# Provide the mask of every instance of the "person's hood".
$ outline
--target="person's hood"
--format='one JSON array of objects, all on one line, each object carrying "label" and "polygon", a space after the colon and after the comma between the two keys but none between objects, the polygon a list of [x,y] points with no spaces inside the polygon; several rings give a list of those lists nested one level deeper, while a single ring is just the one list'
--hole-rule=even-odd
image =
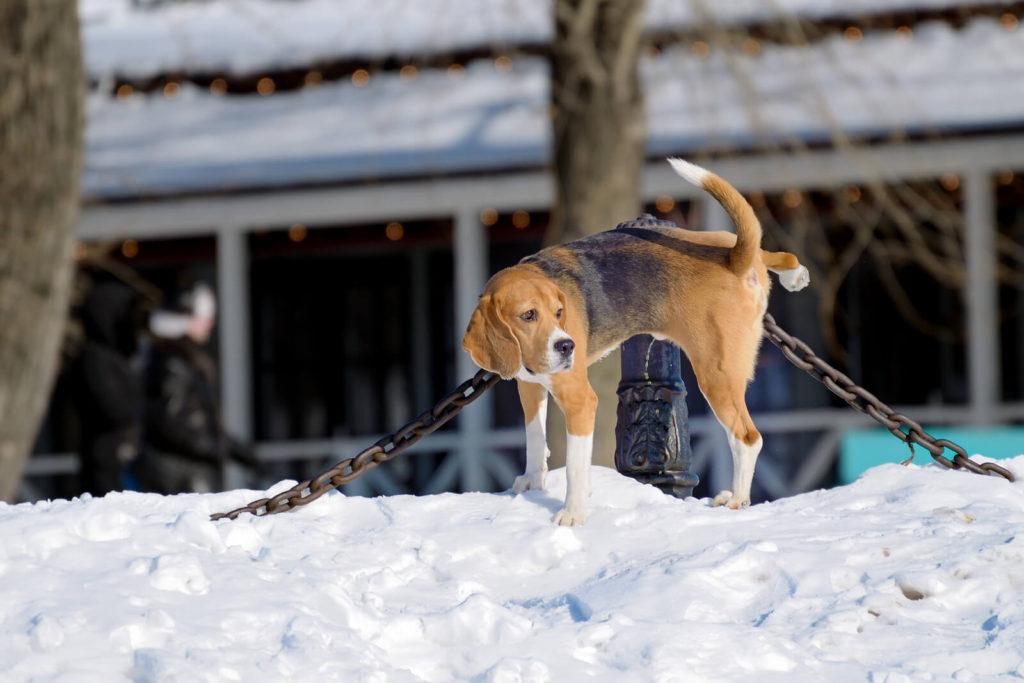
[{"label": "person's hood", "polygon": [[81,309],[81,316],[86,338],[97,343],[112,347],[128,356],[135,352],[137,340],[136,336],[140,321],[140,300],[138,294],[127,286],[117,282],[104,282],[94,286],[87,295]]}]

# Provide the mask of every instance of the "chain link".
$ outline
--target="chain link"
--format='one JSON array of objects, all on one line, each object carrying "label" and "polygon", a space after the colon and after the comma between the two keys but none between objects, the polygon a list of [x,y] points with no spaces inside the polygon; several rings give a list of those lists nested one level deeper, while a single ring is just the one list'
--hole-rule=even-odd
[{"label": "chain link", "polygon": [[[392,434],[382,438],[356,456],[343,460],[320,474],[272,497],[257,499],[242,507],[227,512],[210,515],[212,520],[233,519],[244,513],[262,516],[278,513],[309,504],[328,492],[353,480],[402,453],[422,438],[438,429],[500,380],[499,375],[482,370],[445,396],[434,406]],[[915,443],[926,449],[937,462],[950,469],[965,469],[975,473],[1001,476],[1011,482],[1016,480],[1009,470],[993,463],[977,463],[969,459],[965,450],[957,444],[946,439],[935,439],[914,420],[895,411],[841,372],[818,357],[806,343],[784,331],[769,313],[764,318],[765,335],[794,365],[808,373],[855,409],[875,419],[909,447],[913,456]],[[944,455],[947,449],[953,453],[952,460]]]},{"label": "chain link", "polygon": [[500,375],[482,370],[445,396],[434,406],[392,434],[382,438],[356,456],[343,460],[310,480],[306,480],[275,496],[255,500],[240,508],[227,512],[210,515],[213,522],[223,518],[236,519],[241,513],[250,513],[259,517],[282,512],[311,503],[326,493],[363,475],[374,468],[394,458],[424,437],[438,429],[500,380]]},{"label": "chain link", "polygon": [[[1015,481],[1014,475],[1005,468],[993,463],[978,463],[969,459],[964,448],[946,439],[936,439],[923,429],[920,424],[905,415],[896,412],[863,387],[857,385],[847,376],[818,357],[806,343],[782,330],[770,314],[765,314],[764,319],[765,336],[781,350],[789,361],[815,378],[855,409],[868,415],[883,425],[895,436],[908,445],[913,456],[915,444],[920,445],[940,464],[951,469],[965,469],[978,474],[999,475],[1011,482]],[[947,449],[954,454],[951,460],[943,454]]]}]

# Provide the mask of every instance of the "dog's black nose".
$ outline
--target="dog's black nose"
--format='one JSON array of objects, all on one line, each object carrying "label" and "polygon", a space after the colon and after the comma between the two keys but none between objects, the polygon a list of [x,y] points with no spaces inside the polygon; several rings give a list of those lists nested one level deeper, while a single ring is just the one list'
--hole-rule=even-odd
[{"label": "dog's black nose", "polygon": [[555,350],[564,358],[568,358],[573,353],[575,346],[574,342],[570,339],[563,339],[554,343]]}]

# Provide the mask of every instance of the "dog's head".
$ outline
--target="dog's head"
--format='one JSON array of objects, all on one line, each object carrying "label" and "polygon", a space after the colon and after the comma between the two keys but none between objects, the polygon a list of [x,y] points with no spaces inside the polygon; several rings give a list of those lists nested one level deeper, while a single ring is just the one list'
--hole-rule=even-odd
[{"label": "dog's head", "polygon": [[549,374],[572,368],[575,344],[566,331],[566,298],[560,289],[545,276],[527,269],[514,267],[503,270],[491,278],[471,318],[463,340],[463,347],[480,367],[496,373],[506,379],[513,377],[522,369],[533,375]]}]

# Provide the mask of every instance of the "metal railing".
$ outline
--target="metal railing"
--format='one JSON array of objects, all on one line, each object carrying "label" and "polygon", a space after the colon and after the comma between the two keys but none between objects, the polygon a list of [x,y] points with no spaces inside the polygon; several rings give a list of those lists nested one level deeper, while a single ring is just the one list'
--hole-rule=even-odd
[{"label": "metal railing", "polygon": [[[759,412],[752,416],[763,436],[811,434],[816,436],[813,446],[802,456],[794,474],[784,474],[768,453],[758,461],[755,479],[771,498],[785,497],[820,487],[838,458],[842,436],[846,431],[873,427],[877,424],[867,416],[842,407]],[[255,444],[256,455],[262,462],[298,464],[303,471],[313,473],[326,464],[358,452],[380,438],[381,433],[320,439],[263,441]],[[728,483],[731,472],[731,456],[721,427],[711,414],[690,416],[690,432],[693,439],[694,470],[704,479]],[[996,404],[989,425],[978,425],[970,420],[969,405],[917,405],[893,406],[900,412],[912,415],[924,425],[952,427],[994,427],[1024,422],[1024,401]],[[518,472],[508,459],[496,458],[489,454],[498,449],[525,449],[525,432],[521,426],[483,430],[470,446],[484,457],[497,489],[509,486]],[[428,486],[419,492],[430,493],[450,490],[457,477],[456,451],[465,446],[465,437],[455,430],[437,431],[431,437],[410,448],[409,452],[418,454],[447,453],[451,456],[439,465]],[[76,453],[35,454],[27,463],[24,475],[29,491],[40,491],[39,481],[45,477],[73,475],[79,471],[79,459]],[[349,495],[409,493],[386,468],[378,468],[365,477],[342,488]],[[971,443],[962,444],[970,451]]]}]

